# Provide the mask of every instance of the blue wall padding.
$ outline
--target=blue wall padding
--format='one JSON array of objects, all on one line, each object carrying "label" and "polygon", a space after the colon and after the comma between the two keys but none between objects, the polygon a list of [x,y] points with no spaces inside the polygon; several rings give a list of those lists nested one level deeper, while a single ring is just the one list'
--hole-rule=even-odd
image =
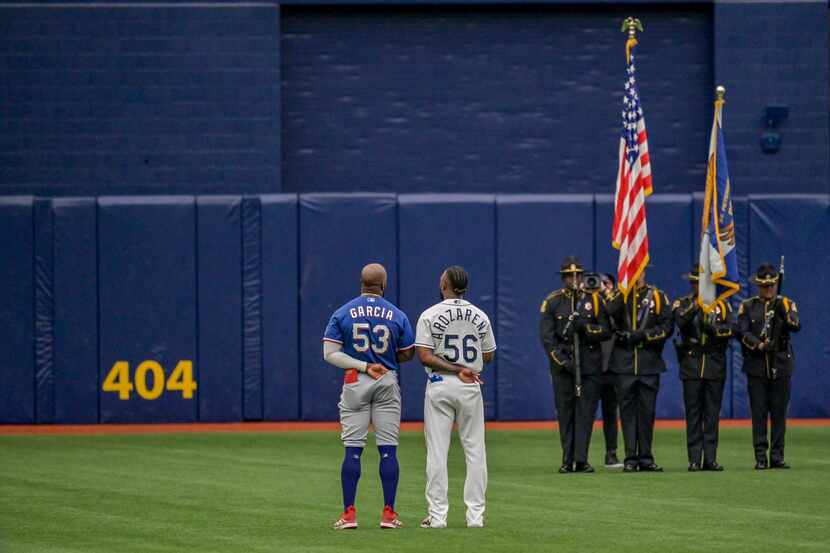
[{"label": "blue wall padding", "polygon": [[595,194],[595,212],[594,233],[595,237],[594,250],[594,260],[593,269],[599,272],[610,273],[616,277],[617,273],[618,257],[618,250],[614,249],[611,244],[612,227],[613,221],[614,199],[613,195]]},{"label": "blue wall padding", "polygon": [[33,262],[34,250],[33,199],[29,197],[0,197],[0,248],[4,261],[0,270],[0,326],[3,330],[3,338],[0,343],[0,421],[8,423],[32,423],[35,419],[34,374],[34,285]]},{"label": "blue wall padding", "polygon": [[34,205],[35,239],[35,385],[35,418],[38,423],[54,423],[54,328],[53,277],[53,221],[51,200],[43,198],[36,198]]},{"label": "blue wall padding", "polygon": [[241,198],[237,196],[206,196],[197,199],[198,319],[198,361],[195,366],[199,384],[198,420],[207,422],[238,421],[242,419],[242,281]]},{"label": "blue wall padding", "polygon": [[[750,205],[747,196],[733,198],[733,205],[737,234],[736,241],[738,250],[738,267],[741,280],[741,290],[734,296],[738,299],[733,304],[737,310],[741,301],[754,295],[755,291],[749,280],[752,274],[751,259]],[[730,346],[732,351],[731,360],[731,398],[732,408],[730,416],[734,418],[750,418],[746,377],[742,370],[743,362],[741,346],[734,340]]]},{"label": "blue wall padding", "polygon": [[793,335],[792,345],[795,350],[796,370],[793,381],[790,415],[797,417],[830,417],[830,375],[830,341],[827,337],[827,307],[830,303],[830,287],[828,283],[827,261],[830,257],[830,198],[811,196],[759,196],[751,196],[750,230],[752,239],[751,254],[753,270],[761,263],[768,262],[778,265],[781,255],[785,254],[786,272],[783,294],[796,301],[802,324],[801,332]]},{"label": "blue wall padding", "polygon": [[[461,195],[447,194],[399,195],[400,271],[401,307],[407,314],[414,326],[423,310],[440,301],[439,278],[444,269],[452,265],[462,265],[470,275],[467,298],[489,315],[495,331],[499,327],[495,309],[496,287],[496,233],[495,196],[484,194]],[[402,385],[404,396],[403,417],[408,420],[421,420],[423,416],[423,401],[426,377],[417,359],[402,368]],[[495,362],[485,366],[484,381],[485,416],[493,419],[496,415],[496,395],[499,352]]]},{"label": "blue wall padding", "polygon": [[97,206],[94,198],[53,199],[54,243],[54,353],[55,423],[98,423],[98,298],[97,233]]},{"label": "blue wall padding", "polygon": [[[99,198],[99,228],[100,354],[99,363],[101,384],[116,361],[129,361],[131,375],[143,360],[159,361],[168,376],[180,360],[194,360],[196,356],[196,222],[194,197],[165,197]],[[131,422],[192,421],[196,419],[197,398],[184,399],[181,392],[164,391],[158,399],[148,400],[141,397],[134,391],[128,400],[121,400],[117,393],[100,391],[100,418],[102,422]],[[148,373],[146,383],[148,388],[154,385],[154,378]]]},{"label": "blue wall padding", "polygon": [[497,198],[497,252],[498,256],[497,337],[499,341],[498,418],[514,420],[547,419],[554,415],[553,395],[548,362],[538,334],[541,303],[550,292],[562,286],[559,271],[563,257],[575,254],[586,267],[592,267],[594,232],[593,226],[594,200],[592,195],[504,195]]},{"label": "blue wall padding", "polygon": [[[396,197],[391,194],[361,194],[309,194],[300,197],[300,348],[301,416],[307,420],[335,420],[338,416],[337,404],[342,384],[342,371],[324,362],[322,358],[322,337],[331,314],[344,303],[359,295],[360,270],[366,263],[379,262],[387,268],[389,279],[389,289],[385,297],[394,303],[397,301],[398,238],[397,234]],[[415,366],[411,363],[401,369],[405,376]],[[421,244],[426,238],[420,237]]]},{"label": "blue wall padding", "polygon": [[292,420],[299,417],[300,394],[299,381],[299,354],[297,345],[299,338],[298,219],[298,201],[296,195],[261,195],[262,233],[262,325],[263,347],[263,418],[267,420]]},{"label": "blue wall padding", "polygon": [[[6,329],[0,350],[0,423],[53,422],[65,423],[270,420],[336,420],[342,373],[322,360],[321,336],[332,311],[359,294],[359,271],[367,262],[382,262],[390,273],[386,297],[401,307],[415,325],[421,312],[438,301],[438,278],[447,265],[462,264],[471,274],[469,298],[492,317],[498,344],[497,364],[485,368],[486,417],[507,420],[545,419],[555,417],[546,357],[538,341],[538,307],[547,293],[561,285],[557,269],[564,255],[577,254],[588,268],[615,273],[618,253],[610,247],[611,195],[462,195],[288,194],[256,196],[57,198],[8,197],[0,199],[0,233],[5,264],[0,276],[0,324]],[[830,343],[825,338],[822,306],[830,304],[826,261],[830,258],[830,198],[826,195],[753,195],[734,198],[739,268],[744,288],[735,301],[757,293],[747,279],[762,261],[777,263],[782,252],[788,261],[785,294],[797,302],[804,328],[793,340],[797,361],[790,415],[796,417],[830,417]],[[689,289],[682,275],[698,257],[702,195],[656,193],[646,201],[652,262],[647,278],[675,299]],[[142,399],[135,389],[127,401],[101,387],[116,361],[128,361],[133,385],[137,366],[144,360],[159,361],[167,378],[180,360],[192,360],[199,388],[194,399],[184,399],[180,391],[164,391],[157,400]],[[734,345],[721,415],[743,419],[749,415],[740,349]],[[683,418],[682,395],[673,348],[668,343],[663,355],[669,365],[658,399],[659,418]],[[408,420],[422,419],[425,376],[418,360],[402,366],[403,417]]]},{"label": "blue wall padding", "polygon": [[258,198],[243,198],[242,203],[242,276],[243,336],[243,416],[245,420],[262,420],[262,322],[261,318],[262,298],[261,244],[261,221],[260,204]]}]

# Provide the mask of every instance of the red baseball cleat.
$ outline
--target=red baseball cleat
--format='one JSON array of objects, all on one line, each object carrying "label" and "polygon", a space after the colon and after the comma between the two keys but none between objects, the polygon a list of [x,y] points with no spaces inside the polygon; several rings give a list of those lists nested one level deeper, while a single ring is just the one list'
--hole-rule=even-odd
[{"label": "red baseball cleat", "polygon": [[380,523],[380,528],[391,529],[398,529],[403,527],[402,522],[398,519],[398,515],[389,505],[385,506],[383,511],[382,516]]},{"label": "red baseball cleat", "polygon": [[339,519],[333,524],[333,529],[337,530],[356,529],[358,525],[356,518],[356,511],[353,505],[347,508],[341,515]]}]

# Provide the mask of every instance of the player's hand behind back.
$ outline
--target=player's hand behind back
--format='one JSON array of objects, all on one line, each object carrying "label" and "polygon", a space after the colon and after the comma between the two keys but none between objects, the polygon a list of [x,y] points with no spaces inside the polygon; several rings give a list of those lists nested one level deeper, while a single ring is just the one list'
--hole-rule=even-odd
[{"label": "player's hand behind back", "polygon": [[371,363],[367,365],[366,371],[373,379],[377,380],[384,376],[388,371],[389,369],[382,365],[377,363]]},{"label": "player's hand behind back", "polygon": [[458,378],[463,382],[469,384],[477,383],[478,384],[483,384],[483,381],[480,377],[478,373],[473,370],[468,368],[465,368],[458,373]]}]

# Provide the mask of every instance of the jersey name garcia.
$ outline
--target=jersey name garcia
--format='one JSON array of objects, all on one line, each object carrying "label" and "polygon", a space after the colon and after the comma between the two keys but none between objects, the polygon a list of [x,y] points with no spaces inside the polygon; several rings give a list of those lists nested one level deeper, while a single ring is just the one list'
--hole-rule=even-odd
[{"label": "jersey name garcia", "polygon": [[379,363],[391,370],[398,370],[397,352],[414,346],[413,330],[407,316],[390,302],[379,296],[365,294],[354,299],[337,309],[331,317],[325,331],[323,340],[342,344],[344,353],[357,359],[369,363]]},{"label": "jersey name garcia", "polygon": [[480,372],[483,367],[483,354],[495,351],[496,345],[490,321],[486,314],[476,306],[463,299],[448,299],[427,309],[419,318],[416,331],[416,345],[433,349],[435,354],[450,362],[466,366]]}]

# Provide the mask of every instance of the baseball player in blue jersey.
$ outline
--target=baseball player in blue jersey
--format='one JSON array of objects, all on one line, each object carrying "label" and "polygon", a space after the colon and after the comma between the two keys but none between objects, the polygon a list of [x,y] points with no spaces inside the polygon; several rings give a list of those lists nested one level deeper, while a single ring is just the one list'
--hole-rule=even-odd
[{"label": "baseball player in blue jersey", "polygon": [[403,526],[393,508],[399,476],[399,468],[396,452],[400,432],[401,398],[397,374],[399,363],[410,360],[414,355],[414,338],[412,326],[405,314],[394,305],[383,298],[387,282],[387,273],[381,264],[371,264],[364,267],[361,273],[361,295],[336,310],[328,323],[323,340],[323,355],[327,362],[344,370],[344,382],[339,406],[342,438],[345,450],[341,471],[344,511],[333,526],[337,530],[358,528],[354,499],[361,471],[360,458],[366,444],[370,422],[374,426],[377,446],[380,454],[380,470],[384,499],[384,507],[380,523],[381,528],[399,528]]}]

